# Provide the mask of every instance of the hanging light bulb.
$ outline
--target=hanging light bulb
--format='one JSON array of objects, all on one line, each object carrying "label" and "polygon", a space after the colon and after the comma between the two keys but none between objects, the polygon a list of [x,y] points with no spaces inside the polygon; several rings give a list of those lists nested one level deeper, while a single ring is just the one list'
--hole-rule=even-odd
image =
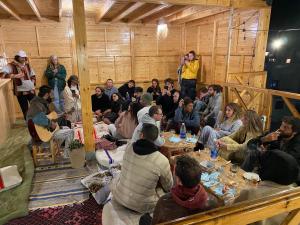
[{"label": "hanging light bulb", "polygon": [[157,35],[158,39],[165,39],[167,37],[168,33],[168,26],[165,22],[164,19],[160,19],[158,22],[157,29]]}]

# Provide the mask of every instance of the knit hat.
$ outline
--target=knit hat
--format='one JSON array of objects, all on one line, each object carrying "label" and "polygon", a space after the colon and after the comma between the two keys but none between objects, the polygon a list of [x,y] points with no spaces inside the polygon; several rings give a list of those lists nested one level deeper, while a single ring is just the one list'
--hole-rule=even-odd
[{"label": "knit hat", "polygon": [[299,173],[298,164],[295,158],[289,154],[280,150],[267,150],[262,156],[261,163],[261,167],[259,171],[259,175],[262,180],[265,180],[272,181],[279,184],[284,185],[288,185],[293,183],[297,181],[298,173]]},{"label": "knit hat", "polygon": [[151,105],[151,104],[153,100],[153,98],[151,94],[150,93],[146,93],[141,96],[141,101],[146,105]]},{"label": "knit hat", "polygon": [[27,57],[26,52],[22,50],[21,50],[16,54],[19,56],[25,58]]}]

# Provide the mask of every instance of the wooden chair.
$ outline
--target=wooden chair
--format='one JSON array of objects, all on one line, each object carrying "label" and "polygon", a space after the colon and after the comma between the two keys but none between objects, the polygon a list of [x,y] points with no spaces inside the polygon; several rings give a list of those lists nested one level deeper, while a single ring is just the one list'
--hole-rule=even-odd
[{"label": "wooden chair", "polygon": [[[32,154],[35,166],[39,165],[38,164],[38,159],[43,158],[41,159],[45,159],[49,158],[52,164],[53,162],[54,164],[56,155],[59,151],[59,144],[52,139],[47,143],[41,141],[35,129],[35,128],[34,124],[32,120],[28,120],[28,129],[30,134],[32,138]],[[49,151],[46,151],[46,149],[49,149]]]}]

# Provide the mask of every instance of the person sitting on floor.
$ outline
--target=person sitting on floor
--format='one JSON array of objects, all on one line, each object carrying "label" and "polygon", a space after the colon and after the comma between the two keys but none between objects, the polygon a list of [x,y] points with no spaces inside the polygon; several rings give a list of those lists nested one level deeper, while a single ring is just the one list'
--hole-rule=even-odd
[{"label": "person sitting on floor", "polygon": [[210,148],[215,148],[215,140],[231,134],[235,132],[241,127],[243,123],[240,119],[241,115],[241,110],[240,106],[235,103],[229,103],[225,108],[223,116],[216,124],[214,128],[210,127],[211,126],[206,126],[202,129],[196,148],[202,150],[206,147]]},{"label": "person sitting on floor", "polygon": [[205,125],[210,125],[208,126],[214,127],[219,111],[221,111],[222,105],[222,90],[221,90],[219,85],[210,85],[208,89],[209,95],[209,102],[205,110],[203,111],[201,120],[202,120]]},{"label": "person sitting on floor", "polygon": [[283,151],[292,156],[297,160],[299,168],[300,166],[300,120],[294,117],[288,116],[284,116],[280,128],[276,131],[249,141],[248,146],[247,156],[242,166],[245,171],[252,171],[256,165],[259,167],[262,161],[261,157],[262,158],[265,153],[271,150],[277,149]]},{"label": "person sitting on floor", "polygon": [[199,91],[199,95],[194,102],[194,104],[195,110],[199,112],[203,112],[206,108],[209,102],[209,93],[207,88],[206,87],[202,87]]},{"label": "person sitting on floor", "polygon": [[[249,189],[245,189],[241,190],[239,197],[235,199],[235,203],[236,203],[248,200],[252,200],[261,198],[289,190],[294,188],[297,177],[299,173],[299,167],[295,158],[291,155],[287,153],[280,150],[274,150],[268,151],[262,157],[262,163],[258,173],[262,181],[258,183],[258,185],[254,187]],[[284,219],[287,217],[288,213],[283,213],[260,222],[256,222],[250,225],[278,225],[283,224]]]},{"label": "person sitting on floor", "polygon": [[174,81],[170,78],[169,78],[165,80],[165,85],[162,91],[162,94],[157,98],[156,103],[157,105],[161,105],[164,115],[166,115],[170,113],[172,109],[171,107],[173,100],[173,95],[175,91],[174,86]]},{"label": "person sitting on floor", "polygon": [[163,119],[163,123],[162,123],[165,128],[166,126],[166,131],[168,131],[171,129],[168,126],[168,124],[172,124],[171,123],[174,118],[176,109],[177,109],[180,101],[181,100],[180,91],[176,90],[175,91],[173,95],[173,100],[172,104],[170,108],[170,112],[168,114],[164,115]]},{"label": "person sitting on floor", "polygon": [[[175,177],[176,185],[172,188],[170,193],[166,194],[159,199],[156,206],[153,214],[152,225],[162,223],[173,220],[179,218],[184,217],[215,208],[219,206],[217,198],[210,194],[206,192],[205,188],[200,184],[201,170],[198,162],[193,158],[187,155],[183,155],[176,158]],[[139,220],[142,221],[144,216]],[[141,224],[146,225],[146,222]],[[152,223],[148,223],[149,225]]]},{"label": "person sitting on floor", "polygon": [[[141,121],[136,128],[132,136],[132,142],[136,142],[139,139],[141,131],[143,127],[143,124],[147,123],[150,124],[157,126],[157,122],[162,120],[163,114],[161,109],[160,106],[151,106],[150,110],[149,108],[149,113],[146,114],[142,117]],[[157,138],[154,143],[158,146],[162,146],[165,142],[165,141],[160,135],[160,127],[157,127],[158,129],[159,134]]]},{"label": "person sitting on floor", "polygon": [[115,86],[114,88],[113,81],[112,79],[107,79],[106,84],[106,86],[104,92],[109,98],[110,100],[112,95],[112,94],[117,93],[118,93],[118,90]]},{"label": "person sitting on floor", "polygon": [[100,87],[96,87],[95,90],[95,95],[94,93],[91,97],[92,105],[92,110],[98,118],[102,118],[102,116],[108,112],[111,106],[111,104],[108,96],[104,93],[104,89]]},{"label": "person sitting on floor", "polygon": [[131,100],[133,102],[138,102],[139,104],[142,95],[143,93],[143,88],[141,87],[135,87],[134,94],[134,95]]},{"label": "person sitting on floor", "polygon": [[67,119],[73,123],[77,122],[81,120],[81,102],[79,88],[79,81],[77,76],[75,75],[71,75],[67,81],[67,84],[64,90],[64,104],[65,102],[64,109],[67,116]]},{"label": "person sitting on floor", "polygon": [[230,135],[217,140],[216,145],[219,149],[220,156],[227,160],[230,160],[234,162],[242,163],[244,160],[246,155],[247,145],[248,141],[259,136],[263,134],[263,126],[261,120],[259,116],[255,111],[251,110],[246,110],[242,118],[243,126],[237,131]]},{"label": "person sitting on floor", "polygon": [[129,143],[126,147],[121,172],[119,176],[113,179],[111,186],[111,191],[113,196],[113,200],[115,200],[120,204],[127,208],[139,213],[152,213],[159,198],[159,194],[161,191],[158,187],[162,188],[164,192],[169,192],[173,184],[173,180],[169,162],[167,158],[159,152],[158,148],[153,142],[158,138],[159,132],[158,128],[155,125],[144,123],[141,130],[139,140],[135,141],[137,142]]},{"label": "person sitting on floor", "polygon": [[186,127],[186,129],[191,131],[192,134],[196,134],[199,132],[200,126],[200,120],[198,112],[195,111],[193,107],[193,102],[189,97],[185,97],[184,100],[180,100],[178,108],[176,109],[174,118],[172,122],[171,122],[170,129],[175,129],[176,133],[179,133],[182,123],[184,123]]},{"label": "person sitting on floor", "polygon": [[129,80],[129,81],[120,87],[119,88],[118,90],[122,97],[126,100],[131,100],[132,96],[133,98],[135,87],[135,81],[133,80]]},{"label": "person sitting on floor", "polygon": [[125,108],[126,108],[126,103],[124,99],[123,99],[119,93],[113,93],[111,97],[110,108],[111,109],[106,110],[106,111],[104,115],[103,120],[106,124],[111,124],[115,123],[116,120],[121,112],[126,110],[122,110]]},{"label": "person sitting on floor", "polygon": [[141,105],[138,103],[130,103],[129,107],[127,111],[122,112],[116,120],[114,124],[109,124],[108,128],[112,136],[119,139],[131,139],[135,129],[137,127],[138,123],[137,112],[141,109]]},{"label": "person sitting on floor", "polygon": [[[34,97],[31,102],[27,114],[27,121],[31,121],[35,124],[44,127],[49,130],[55,130],[58,125],[57,124],[57,123],[48,119],[47,116],[50,112],[49,107],[49,103],[51,103],[51,87],[44,85],[39,88],[39,91],[38,96]],[[54,132],[53,136],[54,140],[58,141],[60,145],[61,144],[64,143],[64,157],[67,157],[69,154],[69,146],[72,141],[74,138],[74,132],[71,128],[64,127],[64,129],[58,129],[58,130]]]},{"label": "person sitting on floor", "polygon": [[160,96],[161,92],[161,88],[160,88],[158,79],[152,79],[152,85],[147,89],[147,93],[149,93],[153,96],[153,100],[156,101],[156,99]]},{"label": "person sitting on floor", "polygon": [[138,117],[138,122],[140,122],[143,116],[147,113],[149,113],[149,108],[150,110],[153,99],[152,95],[148,93],[144,93],[146,94],[143,94],[141,98],[140,103],[143,108],[139,111],[137,115]]}]

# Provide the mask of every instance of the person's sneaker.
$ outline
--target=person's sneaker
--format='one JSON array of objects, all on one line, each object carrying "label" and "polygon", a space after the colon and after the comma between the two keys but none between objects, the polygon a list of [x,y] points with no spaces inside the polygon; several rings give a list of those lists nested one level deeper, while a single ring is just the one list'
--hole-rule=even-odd
[{"label": "person's sneaker", "polygon": [[194,146],[194,151],[203,150],[204,150],[204,146],[203,143],[199,142],[197,142],[195,148]]}]

